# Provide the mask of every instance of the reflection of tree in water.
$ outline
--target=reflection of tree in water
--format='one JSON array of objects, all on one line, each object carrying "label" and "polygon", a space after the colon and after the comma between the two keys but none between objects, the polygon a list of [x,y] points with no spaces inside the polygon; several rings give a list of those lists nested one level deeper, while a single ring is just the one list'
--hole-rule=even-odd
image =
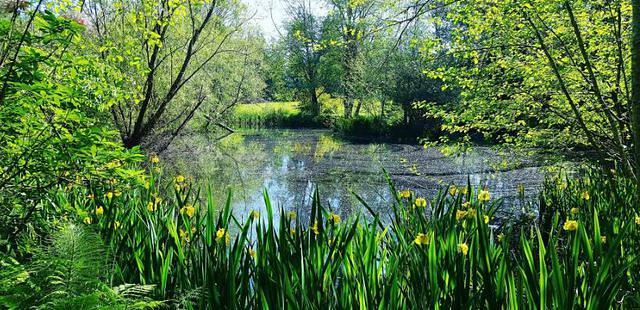
[{"label": "reflection of tree in water", "polygon": [[212,185],[214,192],[221,203],[230,188],[235,194],[234,207],[237,211],[264,210],[262,191],[267,189],[275,207],[298,210],[302,219],[308,216],[311,203],[311,196],[317,183],[323,205],[345,216],[362,209],[352,192],[357,193],[375,209],[382,213],[388,212],[391,193],[382,170],[386,169],[399,189],[406,188],[416,190],[421,196],[432,197],[442,186],[452,183],[464,186],[469,175],[473,184],[488,184],[493,197],[507,197],[515,195],[518,184],[523,183],[529,189],[538,187],[542,177],[534,163],[528,162],[515,168],[502,165],[493,165],[488,162],[504,163],[504,158],[512,159],[513,157],[499,157],[491,150],[479,148],[462,157],[447,157],[433,148],[426,150],[419,146],[395,144],[360,144],[341,141],[327,131],[307,130],[266,130],[266,131],[238,133],[216,142],[202,137],[187,138],[179,151],[173,150],[171,155],[179,172],[193,175],[202,181]]},{"label": "reflection of tree in water", "polygon": [[310,195],[313,190],[309,184],[317,184],[320,192],[323,205],[343,215],[347,215],[360,208],[359,203],[352,193],[357,193],[367,200],[382,203],[384,199],[389,198],[388,192],[384,184],[384,177],[382,173],[381,158],[383,147],[379,145],[350,144],[337,139],[329,133],[322,133],[307,142],[305,146],[294,145],[294,160],[301,162],[303,166],[307,168],[304,174],[296,176],[295,181],[298,191],[306,193],[305,199],[301,206],[308,210],[310,205]]},{"label": "reflection of tree in water", "polygon": [[315,145],[315,149],[313,153],[314,158],[317,162],[323,159],[328,155],[333,155],[333,152],[339,151],[342,145],[342,143],[331,135],[327,134],[320,134]]},{"label": "reflection of tree in water", "polygon": [[228,192],[232,192],[236,200],[246,200],[254,188],[259,188],[262,184],[261,176],[251,175],[250,170],[246,170],[248,165],[254,164],[256,168],[260,167],[259,163],[264,161],[267,155],[260,143],[246,143],[243,135],[237,134],[232,134],[219,139],[212,139],[206,136],[191,136],[176,143],[167,153],[169,160],[169,169],[176,173],[182,173],[193,177],[202,185],[210,186],[218,204],[223,203]]}]

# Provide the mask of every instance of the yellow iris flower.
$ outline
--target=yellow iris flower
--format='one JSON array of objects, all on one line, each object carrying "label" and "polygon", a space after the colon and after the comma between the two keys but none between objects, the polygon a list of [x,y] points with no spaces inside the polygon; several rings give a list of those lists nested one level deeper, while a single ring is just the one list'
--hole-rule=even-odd
[{"label": "yellow iris flower", "polygon": [[468,212],[468,216],[472,218],[476,216],[477,214],[477,210],[473,208],[469,208],[467,212]]},{"label": "yellow iris flower", "polygon": [[457,189],[456,185],[452,185],[449,189],[449,192],[451,196],[455,196],[458,192],[458,187]]},{"label": "yellow iris flower", "polygon": [[160,160],[158,156],[156,155],[152,155],[150,158],[150,162],[153,164],[155,164],[159,163]]},{"label": "yellow iris flower", "polygon": [[341,222],[341,218],[338,214],[332,213],[329,216],[329,221],[335,224],[337,224]]},{"label": "yellow iris flower", "polygon": [[489,201],[490,199],[490,195],[489,191],[485,190],[481,190],[478,194],[478,200],[481,201]]},{"label": "yellow iris flower", "polygon": [[399,194],[400,198],[405,199],[409,199],[411,196],[411,191],[409,190],[402,190],[404,191],[400,191]]},{"label": "yellow iris flower", "polygon": [[564,223],[563,228],[564,230],[569,231],[574,231],[578,229],[578,222],[574,220],[568,220]]},{"label": "yellow iris flower", "polygon": [[467,244],[465,243],[461,243],[457,245],[457,247],[458,253],[462,253],[465,257],[468,254],[469,248]]},{"label": "yellow iris flower", "polygon": [[230,236],[228,232],[223,228],[221,228],[217,230],[216,235],[216,241],[219,241],[223,239],[221,238],[224,238],[226,243],[228,244],[230,241]]},{"label": "yellow iris flower", "polygon": [[468,189],[465,185],[465,187],[464,187],[459,191],[464,195],[466,195],[468,193]]},{"label": "yellow iris flower", "polygon": [[189,242],[190,240],[188,233],[185,230],[181,229],[180,228],[179,234],[180,238],[184,241],[182,242]]},{"label": "yellow iris flower", "polygon": [[417,245],[428,245],[430,240],[429,239],[428,235],[421,233],[420,233],[415,237],[414,242]]},{"label": "yellow iris flower", "polygon": [[185,206],[180,209],[180,214],[188,214],[186,215],[190,218],[194,216],[195,212],[195,208],[190,204],[186,204]]},{"label": "yellow iris flower", "polygon": [[414,203],[415,207],[419,207],[423,208],[427,206],[427,201],[426,199],[421,197],[422,198],[417,198]]},{"label": "yellow iris flower", "polygon": [[253,220],[257,220],[260,216],[260,212],[257,210],[252,210],[249,215]]}]

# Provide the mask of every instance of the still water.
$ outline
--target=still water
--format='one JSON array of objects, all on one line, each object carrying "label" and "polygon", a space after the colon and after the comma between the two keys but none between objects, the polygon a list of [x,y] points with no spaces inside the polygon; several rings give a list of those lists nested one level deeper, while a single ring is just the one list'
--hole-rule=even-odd
[{"label": "still water", "polygon": [[534,198],[543,180],[542,167],[534,160],[512,154],[501,154],[488,148],[477,147],[462,154],[446,156],[437,149],[415,145],[384,143],[357,143],[344,141],[325,130],[263,130],[238,132],[222,138],[199,136],[184,137],[172,145],[165,155],[173,172],[192,176],[201,183],[209,184],[219,202],[224,201],[227,192],[232,191],[234,211],[242,213],[252,210],[264,210],[263,191],[267,191],[273,205],[295,210],[304,215],[309,213],[313,191],[318,188],[323,206],[343,216],[347,216],[364,209],[352,193],[357,193],[375,210],[382,213],[390,210],[391,193],[383,171],[387,171],[398,189],[412,189],[420,196],[433,197],[439,189],[449,184],[466,185],[468,180],[475,186],[479,185],[488,188],[493,199],[503,198],[504,202],[499,214],[506,216],[518,212],[523,202],[518,193],[518,185],[525,186],[525,200]]}]

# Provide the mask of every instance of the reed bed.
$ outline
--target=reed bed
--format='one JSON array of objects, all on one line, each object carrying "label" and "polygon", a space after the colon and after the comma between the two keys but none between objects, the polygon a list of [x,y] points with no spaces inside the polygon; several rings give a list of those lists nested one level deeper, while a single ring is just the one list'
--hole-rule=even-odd
[{"label": "reed bed", "polygon": [[637,258],[640,238],[637,189],[632,182],[614,175],[589,173],[575,180],[564,177],[548,178],[538,200],[539,214],[533,219],[498,223],[492,216],[502,202],[483,189],[452,185],[444,188],[434,197],[418,197],[409,189],[397,189],[389,182],[396,199],[390,203],[391,221],[382,221],[361,198],[362,212],[344,219],[323,206],[317,192],[309,216],[302,216],[286,208],[273,206],[268,194],[264,193],[265,213],[234,214],[231,193],[223,206],[217,207],[209,189],[203,192],[179,175],[162,187],[157,174],[146,184],[121,192],[107,188],[107,193],[67,192],[59,194],[57,204],[82,206],[82,219],[89,229],[97,230],[107,243],[113,263],[109,281],[113,284],[132,283],[155,286],[154,297],[173,306],[192,309],[215,308],[302,308],[306,309],[347,308],[371,309],[406,308],[471,308],[508,309],[553,308],[572,309],[634,308],[640,306],[638,287],[640,272]]}]

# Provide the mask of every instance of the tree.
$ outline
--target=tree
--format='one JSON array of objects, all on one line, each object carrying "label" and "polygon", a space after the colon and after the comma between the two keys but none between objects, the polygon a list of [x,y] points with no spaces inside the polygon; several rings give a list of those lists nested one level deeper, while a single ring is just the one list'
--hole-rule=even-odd
[{"label": "tree", "polygon": [[321,60],[326,51],[326,47],[323,41],[323,24],[321,19],[314,15],[311,9],[311,4],[305,0],[290,2],[289,11],[292,20],[289,22],[286,40],[287,44],[289,67],[289,72],[295,88],[302,90],[308,100],[310,113],[315,116],[320,115],[320,104],[318,100],[318,91],[321,85],[321,78],[319,71],[321,64]]},{"label": "tree", "polygon": [[0,224],[0,251],[7,253],[19,247],[20,234],[29,228],[37,235],[51,227],[50,219],[74,211],[66,204],[53,208],[43,208],[41,202],[50,192],[61,186],[68,188],[83,186],[98,189],[110,179],[136,180],[143,172],[131,167],[143,158],[137,150],[125,150],[118,141],[117,132],[113,130],[107,112],[113,104],[129,98],[127,93],[121,90],[126,81],[117,69],[104,63],[84,47],[81,34],[86,30],[81,21],[40,10],[41,1],[33,7],[21,6],[14,7],[8,14],[0,13],[0,38],[3,44],[2,55],[7,55],[0,64],[0,82],[3,86],[3,95],[0,101]]},{"label": "tree", "polygon": [[205,77],[202,82],[209,90],[208,100],[202,109],[205,121],[204,126],[206,130],[212,123],[227,130],[231,129],[223,122],[237,104],[261,100],[266,86],[262,73],[264,65],[263,51],[265,46],[264,38],[257,34],[249,32],[231,41],[228,46],[240,52],[241,57],[237,54],[226,54],[222,55],[203,70]]},{"label": "tree", "polygon": [[431,77],[424,72],[440,65],[449,65],[453,64],[443,59],[440,64],[426,61],[420,52],[419,39],[429,35],[425,24],[414,26],[406,36],[406,39],[392,51],[389,61],[388,94],[391,99],[402,107],[403,113],[403,123],[419,132],[428,130],[432,133],[439,132],[439,121],[425,115],[425,108],[441,110],[447,106],[457,104],[457,95],[452,89],[447,89],[442,81]]},{"label": "tree", "polygon": [[[365,65],[362,53],[363,44],[377,31],[379,27],[373,19],[375,14],[380,8],[381,3],[376,0],[328,0],[329,4],[333,7],[333,12],[331,18],[335,19],[340,35],[340,43],[338,46],[341,50],[343,71],[342,92],[344,99],[344,116],[349,119],[354,112],[354,103],[366,86],[363,82],[364,69]],[[360,111],[360,103],[355,110],[356,114]]]},{"label": "tree", "polygon": [[640,0],[632,0],[632,27],[631,52],[631,86],[632,90],[631,101],[632,127],[633,143],[634,147],[633,151],[635,155],[635,175],[640,187]]},{"label": "tree", "polygon": [[116,105],[111,110],[113,119],[120,130],[123,142],[128,147],[139,145],[146,139],[153,135],[157,137],[184,126],[205,101],[206,97],[205,93],[201,93],[194,99],[176,100],[181,92],[190,87],[197,90],[202,86],[192,83],[215,58],[224,53],[238,53],[233,49],[228,49],[227,44],[233,36],[240,31],[245,21],[240,16],[241,8],[235,0],[158,0],[110,1],[96,0],[89,3],[85,11],[92,21],[99,46],[95,47],[105,60],[115,64],[124,72],[131,74],[132,91],[137,95],[134,100]]},{"label": "tree", "polygon": [[[495,1],[452,4],[448,19],[454,25],[451,44],[443,46],[449,55],[455,55],[461,62],[462,66],[445,68],[431,74],[461,86],[463,104],[444,113],[445,127],[451,133],[478,131],[497,141],[523,146],[557,150],[569,148],[583,152],[604,165],[616,165],[627,175],[636,176],[637,161],[633,123],[634,115],[632,65],[629,60],[631,49],[632,6],[626,1],[595,1],[540,0],[534,1]],[[426,46],[438,45],[427,41]]]},{"label": "tree", "polygon": [[264,64],[261,68],[261,75],[264,79],[266,85],[265,90],[265,99],[272,101],[293,101],[293,94],[288,84],[286,79],[288,71],[287,68],[287,52],[286,40],[276,40],[275,42],[267,43],[263,53],[264,53]]}]

